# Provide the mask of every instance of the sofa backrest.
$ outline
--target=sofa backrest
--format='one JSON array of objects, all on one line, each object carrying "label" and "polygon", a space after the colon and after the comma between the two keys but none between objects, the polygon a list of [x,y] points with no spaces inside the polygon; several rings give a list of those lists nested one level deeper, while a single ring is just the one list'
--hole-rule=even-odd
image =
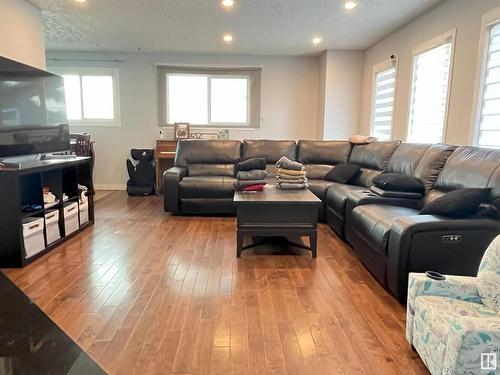
[{"label": "sofa backrest", "polygon": [[456,148],[448,158],[444,166],[438,176],[433,188],[425,196],[422,203],[424,205],[450,191],[462,188],[481,188],[492,187],[492,194],[500,194],[500,172],[497,171],[500,167],[500,150],[487,149],[468,146],[461,146]]},{"label": "sofa backrest", "polygon": [[177,167],[182,167],[187,168],[188,176],[234,176],[234,168],[241,155],[241,141],[217,140],[182,140],[178,142],[174,164]]},{"label": "sofa backrest", "polygon": [[460,146],[451,154],[439,175],[435,184],[435,189],[446,192],[460,188],[480,188],[491,187],[492,177],[496,177],[496,172],[500,165],[500,150],[473,147],[471,146]]},{"label": "sofa backrest", "polygon": [[241,159],[244,160],[256,157],[265,158],[267,166],[266,169],[269,176],[274,176],[276,173],[275,163],[283,156],[285,156],[292,160],[296,160],[296,142],[292,140],[244,140],[242,144],[242,150]]},{"label": "sofa backrest", "polygon": [[413,173],[413,177],[417,178],[424,184],[426,193],[433,188],[438,176],[450,155],[451,155],[457,146],[453,146],[444,144],[434,144],[429,147],[422,157]]},{"label": "sofa backrest", "polygon": [[359,145],[353,145],[348,162],[358,164],[361,168],[361,172],[352,183],[360,186],[371,187],[373,178],[380,174],[386,167],[389,160],[400,143],[400,141],[385,141],[381,142],[375,142]]},{"label": "sofa backrest", "polygon": [[492,175],[488,184],[488,187],[492,188],[492,192],[491,194],[492,196],[492,200],[500,198],[500,165],[499,165]]},{"label": "sofa backrest", "polygon": [[385,172],[390,173],[396,173],[412,177],[419,163],[426,152],[431,146],[430,144],[401,143],[394,152],[389,160],[385,169]]},{"label": "sofa backrest", "polygon": [[334,165],[347,162],[352,147],[350,142],[346,141],[325,141],[303,140],[299,140],[297,144],[297,160],[306,166],[307,177],[311,179],[324,179],[325,175],[332,169]]}]

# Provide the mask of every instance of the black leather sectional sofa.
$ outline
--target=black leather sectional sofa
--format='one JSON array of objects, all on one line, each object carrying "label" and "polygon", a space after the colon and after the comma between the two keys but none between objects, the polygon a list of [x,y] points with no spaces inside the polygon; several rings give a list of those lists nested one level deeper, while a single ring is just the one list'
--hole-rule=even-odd
[{"label": "black leather sectional sofa", "polygon": [[[323,201],[318,217],[329,224],[335,232],[349,242],[360,259],[381,284],[403,301],[406,297],[408,273],[433,270],[443,273],[475,276],[483,253],[487,246],[500,231],[500,221],[487,217],[477,216],[465,219],[453,219],[431,215],[419,215],[419,210],[428,202],[454,189],[466,187],[492,187],[492,199],[500,196],[500,150],[482,149],[477,147],[402,143],[398,141],[377,142],[361,145],[353,145],[347,141],[288,141],[260,140],[232,141],[186,140],[178,143],[174,167],[164,173],[164,211],[180,214],[230,214],[236,212],[232,200],[234,194],[235,166],[238,161],[254,157],[266,157],[269,182],[274,183],[275,163],[282,155],[305,164],[309,181],[309,189]],[[425,186],[425,195],[420,199],[396,198],[383,198],[371,192],[372,179],[383,172],[397,173],[418,178]],[[334,165],[347,162],[358,164],[362,170],[350,185],[325,180],[325,175]]]}]

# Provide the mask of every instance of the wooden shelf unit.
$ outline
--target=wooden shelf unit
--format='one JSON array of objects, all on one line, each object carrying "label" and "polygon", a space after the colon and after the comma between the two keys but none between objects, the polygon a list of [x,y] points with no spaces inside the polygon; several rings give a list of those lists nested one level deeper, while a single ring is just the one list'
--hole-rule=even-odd
[{"label": "wooden shelf unit", "polygon": [[[78,184],[90,187],[92,186],[91,157],[77,157],[73,159],[49,160],[39,160],[25,163],[19,168],[0,168],[0,268],[23,267],[39,258],[81,231],[94,223],[94,209],[93,194],[88,194],[88,207],[89,221],[84,224],[79,223],[79,229],[67,236],[65,232],[63,193],[68,196],[68,201],[78,202]],[[59,227],[61,238],[50,244],[42,251],[28,258],[25,251],[22,224],[22,220],[27,217],[43,217],[48,210],[59,210]],[[43,208],[30,212],[23,212],[22,207],[26,205],[37,205],[44,207],[43,198],[43,187],[49,187],[50,191],[59,199],[59,203],[49,208]],[[44,224],[44,236],[46,244],[46,228]]]}]

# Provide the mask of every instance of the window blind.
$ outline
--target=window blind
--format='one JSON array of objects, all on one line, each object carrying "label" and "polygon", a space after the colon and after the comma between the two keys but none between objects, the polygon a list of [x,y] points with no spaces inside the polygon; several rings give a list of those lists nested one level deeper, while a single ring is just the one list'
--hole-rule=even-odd
[{"label": "window blind", "polygon": [[479,124],[478,145],[482,147],[500,148],[500,23],[492,27],[490,31],[486,61],[486,68],[484,74],[483,90],[482,94],[480,120]]},{"label": "window blind", "polygon": [[386,140],[391,139],[394,104],[394,100],[396,80],[396,67],[391,67],[375,74],[374,79],[374,83],[372,123],[372,135],[382,140]]},{"label": "window blind", "polygon": [[445,43],[419,54],[414,55],[412,84],[409,121],[408,138],[408,142],[425,143],[438,143],[443,141],[443,136],[445,121],[451,58],[452,42],[445,42]]}]

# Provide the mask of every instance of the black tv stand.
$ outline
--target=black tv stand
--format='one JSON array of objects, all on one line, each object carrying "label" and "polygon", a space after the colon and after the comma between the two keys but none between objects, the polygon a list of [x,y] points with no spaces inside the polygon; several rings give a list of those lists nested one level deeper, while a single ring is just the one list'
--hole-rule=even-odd
[{"label": "black tv stand", "polygon": [[[91,157],[75,157],[71,159],[27,160],[19,163],[17,167],[0,167],[0,268],[23,267],[47,253],[94,223],[94,209],[93,194],[88,194],[88,206],[89,222],[80,225],[78,230],[66,236],[64,224],[63,203],[63,193],[68,197],[68,201],[79,202],[78,189],[78,184],[86,186],[90,189],[93,185],[91,163]],[[59,209],[59,227],[61,238],[48,246],[41,252],[27,259],[23,241],[22,220],[27,217],[43,217],[47,209],[42,208],[38,210],[23,212],[21,207],[32,205],[43,207],[43,187],[49,187],[51,192],[55,194],[60,203],[49,209]],[[43,234],[46,238],[45,228]]]}]

